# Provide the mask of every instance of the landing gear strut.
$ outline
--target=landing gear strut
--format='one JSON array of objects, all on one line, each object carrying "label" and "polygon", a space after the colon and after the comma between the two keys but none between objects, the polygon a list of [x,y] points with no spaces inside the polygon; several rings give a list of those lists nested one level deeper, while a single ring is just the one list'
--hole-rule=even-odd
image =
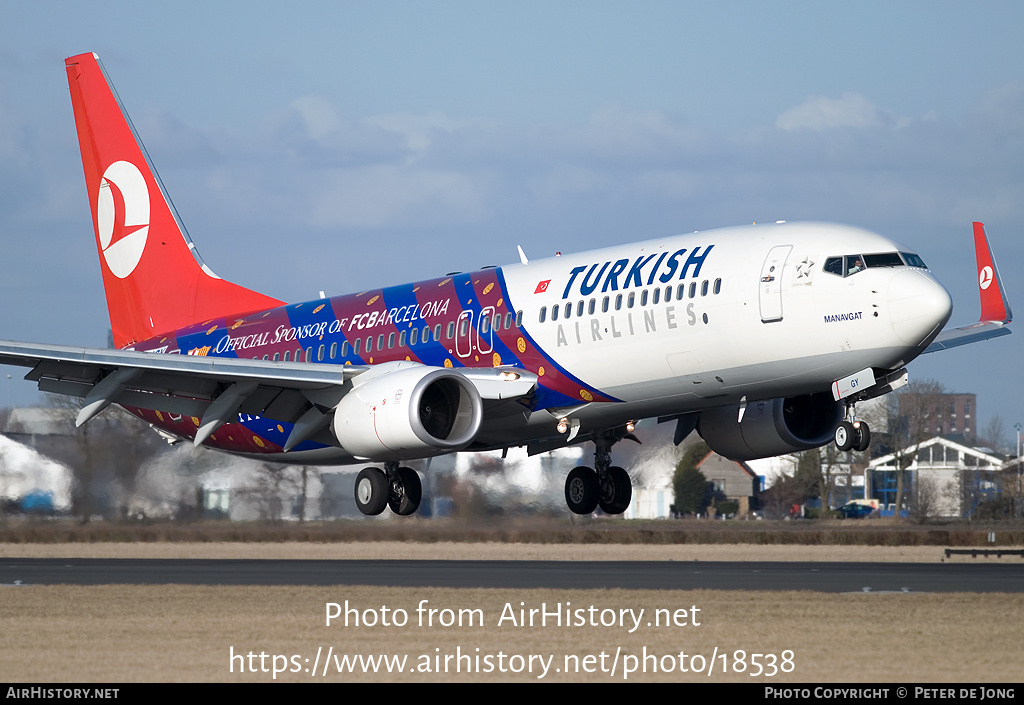
[{"label": "landing gear strut", "polygon": [[568,507],[574,513],[583,515],[590,514],[599,506],[606,514],[621,514],[628,508],[632,495],[631,479],[623,468],[611,465],[610,447],[623,437],[635,438],[631,433],[627,434],[623,428],[603,432],[599,437],[595,438],[595,469],[583,466],[575,467],[568,475],[565,485],[565,496]]},{"label": "landing gear strut", "polygon": [[366,467],[358,474],[355,484],[355,501],[360,511],[365,515],[373,516],[381,514],[386,506],[396,514],[404,516],[413,514],[420,504],[422,493],[421,482],[416,472],[409,467],[399,466],[397,462],[392,461],[385,463],[385,471],[375,467]]}]

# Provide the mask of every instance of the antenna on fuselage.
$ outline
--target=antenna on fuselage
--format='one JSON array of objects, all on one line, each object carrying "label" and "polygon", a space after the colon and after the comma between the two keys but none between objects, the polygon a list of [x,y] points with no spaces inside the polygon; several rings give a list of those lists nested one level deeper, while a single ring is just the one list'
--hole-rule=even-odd
[{"label": "antenna on fuselage", "polygon": [[525,265],[529,263],[526,255],[521,245],[517,245],[517,247],[521,263]]}]

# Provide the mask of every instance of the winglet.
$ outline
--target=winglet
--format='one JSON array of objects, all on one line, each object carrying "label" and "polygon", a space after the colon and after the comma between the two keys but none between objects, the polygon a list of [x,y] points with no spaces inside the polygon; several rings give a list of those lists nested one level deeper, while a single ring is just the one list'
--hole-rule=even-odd
[{"label": "winglet", "polygon": [[1005,324],[1012,320],[1012,314],[1008,303],[1006,299],[1000,275],[989,245],[983,224],[979,222],[973,222],[979,289],[981,308],[980,321],[999,321]]},{"label": "winglet", "polygon": [[976,253],[978,282],[981,310],[979,321],[971,325],[942,331],[926,349],[925,353],[932,352],[1010,334],[1008,326],[1012,319],[1012,315],[995,259],[992,254],[983,223],[974,222],[973,227]]}]

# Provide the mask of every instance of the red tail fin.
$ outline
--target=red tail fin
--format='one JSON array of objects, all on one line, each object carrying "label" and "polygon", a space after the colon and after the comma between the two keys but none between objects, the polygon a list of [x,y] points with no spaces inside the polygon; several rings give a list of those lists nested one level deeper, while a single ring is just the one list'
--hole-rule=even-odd
[{"label": "red tail fin", "polygon": [[976,254],[979,290],[981,304],[981,321],[996,321],[1008,323],[1012,320],[1012,314],[1004,293],[1000,276],[987,239],[983,224],[979,222],[973,223]]},{"label": "red tail fin", "polygon": [[95,54],[88,53],[66,59],[66,66],[114,341],[119,347],[204,320],[274,307],[279,301],[220,279],[203,263],[181,225],[144,148]]}]

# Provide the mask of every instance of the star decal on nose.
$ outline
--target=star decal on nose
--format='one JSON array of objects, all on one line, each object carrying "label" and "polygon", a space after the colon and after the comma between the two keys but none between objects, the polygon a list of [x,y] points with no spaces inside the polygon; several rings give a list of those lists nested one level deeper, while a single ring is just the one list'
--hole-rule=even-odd
[{"label": "star decal on nose", "polygon": [[812,269],[815,263],[808,257],[805,257],[797,266],[797,279],[810,278]]}]

